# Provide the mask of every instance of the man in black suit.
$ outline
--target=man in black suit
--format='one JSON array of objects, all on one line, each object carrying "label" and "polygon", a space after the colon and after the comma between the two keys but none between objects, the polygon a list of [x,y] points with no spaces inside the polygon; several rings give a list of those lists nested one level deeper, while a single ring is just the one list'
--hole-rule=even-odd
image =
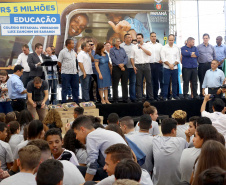
[{"label": "man in black suit", "polygon": [[43,45],[41,43],[37,43],[35,46],[35,52],[28,55],[28,57],[27,61],[30,68],[30,76],[33,80],[34,77],[39,76],[40,78],[45,79],[45,76],[43,68],[41,65],[41,64],[47,60],[51,60],[51,58],[46,56],[43,53],[42,55],[43,49]]}]

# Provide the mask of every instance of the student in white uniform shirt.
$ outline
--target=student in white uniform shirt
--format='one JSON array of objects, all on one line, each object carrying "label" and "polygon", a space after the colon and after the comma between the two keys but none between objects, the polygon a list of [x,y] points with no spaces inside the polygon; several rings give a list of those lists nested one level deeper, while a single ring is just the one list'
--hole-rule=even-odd
[{"label": "student in white uniform shirt", "polygon": [[77,59],[78,59],[79,71],[79,75],[81,83],[82,91],[82,97],[83,101],[88,102],[90,99],[89,93],[91,80],[91,75],[93,74],[92,63],[93,61],[94,63],[94,59],[91,53],[91,48],[89,44],[89,42],[83,42],[81,46],[82,51],[79,52]]},{"label": "student in white uniform shirt", "polygon": [[49,130],[45,133],[45,140],[48,142],[53,158],[57,160],[65,160],[69,161],[76,166],[80,165],[79,164],[77,158],[73,152],[68,150],[64,148],[62,148],[63,144],[62,140],[62,136],[60,130],[57,128],[53,128]]},{"label": "student in white uniform shirt", "polygon": [[[143,114],[149,114],[151,116],[152,122],[152,126],[149,130],[149,134],[153,136],[159,135],[160,133],[159,129],[158,122],[156,122],[156,121],[158,117],[158,112],[156,107],[152,106],[151,105],[150,103],[146,101],[145,103],[144,101],[143,108],[144,106],[143,110]],[[139,131],[140,130],[139,123],[140,122],[138,122],[135,128],[136,131]]]},{"label": "student in white uniform shirt", "polygon": [[[84,178],[80,172],[77,167],[70,162],[65,160],[58,160],[62,163],[63,167],[64,174],[63,181],[63,185],[79,185],[85,182]],[[41,151],[41,160],[39,161],[43,162],[47,160],[52,158],[50,149],[48,144],[45,140],[37,139],[32,141],[31,141],[27,144],[30,145],[34,145],[38,147]],[[36,173],[38,169],[38,167],[35,172]]]},{"label": "student in white uniform shirt", "polygon": [[208,113],[210,112],[205,111],[207,102],[210,100],[210,94],[206,95],[205,95],[202,106],[201,107],[201,113],[202,117],[208,117],[212,121],[212,125],[218,130],[218,132],[225,136],[226,136],[226,115],[222,113],[224,109],[225,105],[225,104],[222,99],[216,98],[213,103],[212,107],[213,111],[213,113]]},{"label": "student in white uniform shirt", "polygon": [[39,165],[41,156],[41,152],[37,146],[25,146],[19,150],[19,154],[18,165],[20,169],[20,172],[5,179],[1,182],[1,185],[35,185],[36,183],[34,172],[38,165]]},{"label": "student in white uniform shirt", "polygon": [[20,126],[19,122],[15,121],[12,121],[8,123],[8,128],[10,132],[10,138],[8,144],[9,142],[9,144],[11,148],[13,154],[14,152],[14,151],[18,144],[19,144],[24,141],[24,139],[23,135],[18,134],[20,133]]},{"label": "student in white uniform shirt", "polygon": [[174,100],[178,100],[181,99],[177,96],[178,86],[177,88],[178,76],[178,69],[177,65],[179,64],[180,60],[180,51],[178,47],[174,44],[175,36],[172,34],[171,33],[168,37],[168,44],[162,47],[161,54],[161,58],[163,62],[163,74],[164,78],[163,91],[163,100],[165,101],[167,100],[168,90],[170,79],[171,76],[172,80],[172,84],[173,98]]},{"label": "student in white uniform shirt", "polygon": [[155,100],[159,100],[158,96],[159,86],[160,86],[162,92],[163,82],[163,63],[161,59],[161,54],[162,44],[156,42],[156,34],[155,32],[151,32],[150,35],[150,39],[151,41],[149,43],[151,47],[151,50],[152,54],[150,57],[150,62],[151,70],[153,85],[153,92],[154,98]]},{"label": "student in white uniform shirt", "polygon": [[131,135],[127,134],[126,136],[133,142],[145,153],[146,157],[145,162],[141,167],[145,169],[150,173],[152,172],[153,168],[153,161],[152,163],[153,155],[153,145],[152,140],[153,142],[153,136],[150,136],[149,131],[149,130],[151,127],[152,121],[150,115],[146,114],[145,114],[141,116],[139,124],[140,130],[134,134]]},{"label": "student in white uniform shirt", "polygon": [[185,132],[188,128],[188,126],[184,123],[186,123],[187,115],[188,114],[184,111],[182,110],[177,110],[172,114],[172,118],[176,120],[178,124],[177,126],[177,130],[176,137],[181,137],[185,139],[186,141],[186,136]]},{"label": "student in white uniform shirt", "polygon": [[5,142],[4,142],[7,136],[7,125],[5,123],[1,122],[0,123],[0,155],[1,167],[3,171],[9,170],[13,163],[13,155],[9,144]]},{"label": "student in white uniform shirt", "polygon": [[22,51],[23,51],[18,57],[18,59],[16,63],[15,62],[14,66],[19,65],[20,65],[24,68],[22,77],[21,77],[25,88],[27,88],[27,84],[31,79],[29,75],[30,73],[30,68],[27,61],[29,53],[30,53],[29,48],[30,47],[26,44],[25,43],[22,47]]},{"label": "student in white uniform shirt", "polygon": [[154,137],[153,142],[153,148],[154,164],[153,175],[152,179],[154,185],[175,185],[180,183],[181,176],[180,167],[180,161],[181,155],[184,149],[188,148],[188,144],[185,139],[184,139],[180,137],[176,137],[177,121],[171,118],[167,118],[169,119],[164,119],[161,124],[161,130],[163,134],[163,136],[158,136]]},{"label": "student in white uniform shirt", "polygon": [[192,116],[194,117],[190,117],[189,120],[189,128],[185,131],[186,139],[186,140],[189,144],[189,148],[194,147],[193,143],[192,139],[193,140],[196,129],[197,120],[200,118],[197,116]]}]

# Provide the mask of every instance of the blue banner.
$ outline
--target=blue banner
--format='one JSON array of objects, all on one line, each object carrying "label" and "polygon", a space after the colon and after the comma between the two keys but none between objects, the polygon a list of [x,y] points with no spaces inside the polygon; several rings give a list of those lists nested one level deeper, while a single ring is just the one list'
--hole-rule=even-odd
[{"label": "blue banner", "polygon": [[60,24],[60,14],[10,14],[10,24]]}]

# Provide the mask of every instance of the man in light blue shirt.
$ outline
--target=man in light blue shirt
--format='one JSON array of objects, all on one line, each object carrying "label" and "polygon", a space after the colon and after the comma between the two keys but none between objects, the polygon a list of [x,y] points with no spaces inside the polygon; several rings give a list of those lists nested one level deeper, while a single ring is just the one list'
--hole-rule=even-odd
[{"label": "man in light blue shirt", "polygon": [[14,69],[14,73],[13,74],[9,79],[7,82],[8,91],[9,95],[9,97],[12,101],[11,104],[14,111],[19,111],[19,112],[26,108],[26,101],[27,91],[24,87],[23,83],[20,79],[23,73],[23,69],[25,69],[20,65],[16,65]]},{"label": "man in light blue shirt", "polygon": [[213,60],[211,63],[211,69],[207,70],[207,72],[206,72],[202,86],[202,93],[204,97],[205,95],[205,88],[208,88],[208,94],[214,94],[220,98],[222,96],[220,95],[216,95],[216,93],[218,89],[223,83],[225,79],[225,76],[222,70],[218,69],[218,62],[217,60]]},{"label": "man in light blue shirt", "polygon": [[218,68],[222,70],[223,63],[226,58],[226,46],[222,44],[222,40],[223,40],[221,36],[218,36],[216,39],[216,41],[217,45],[215,46],[214,47],[216,54],[216,59],[219,63],[219,64]]}]

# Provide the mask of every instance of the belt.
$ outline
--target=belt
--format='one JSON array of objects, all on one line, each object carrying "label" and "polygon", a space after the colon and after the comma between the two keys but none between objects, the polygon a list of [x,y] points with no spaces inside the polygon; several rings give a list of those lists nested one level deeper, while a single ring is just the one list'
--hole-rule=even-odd
[{"label": "belt", "polygon": [[144,63],[142,64],[134,64],[137,65],[147,65],[151,63]]},{"label": "belt", "polygon": [[21,100],[25,100],[27,99],[19,98],[17,99],[10,99],[13,101]]},{"label": "belt", "polygon": [[25,73],[29,73],[31,72],[22,71]]},{"label": "belt", "polygon": [[219,89],[221,87],[217,87],[213,88],[207,88],[211,90]]}]

